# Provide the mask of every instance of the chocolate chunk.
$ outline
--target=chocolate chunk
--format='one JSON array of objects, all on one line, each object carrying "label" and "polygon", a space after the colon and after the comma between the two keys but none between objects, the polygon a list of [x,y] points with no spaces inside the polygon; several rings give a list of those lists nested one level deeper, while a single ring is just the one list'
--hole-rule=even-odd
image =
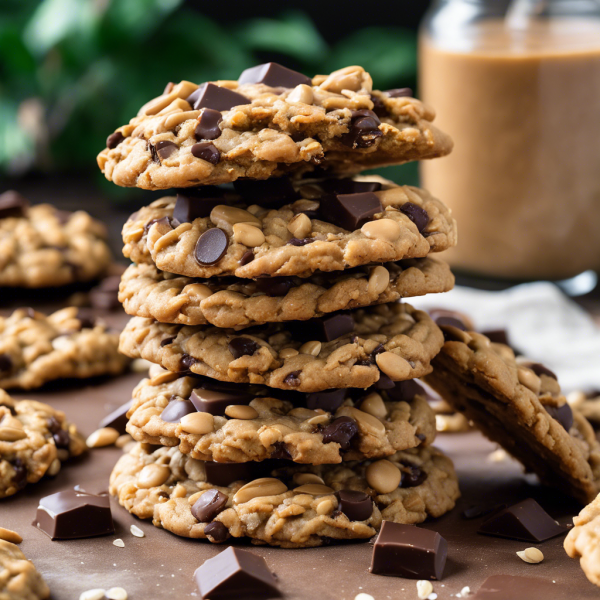
[{"label": "chocolate chunk", "polygon": [[192,369],[190,368],[199,362],[199,361],[193,357],[187,354],[183,354],[180,360],[180,363],[183,371]]},{"label": "chocolate chunk", "polygon": [[195,198],[191,196],[182,194],[177,194],[176,203],[173,212],[173,218],[180,223],[190,223],[199,218],[205,218],[209,216],[213,208],[224,203],[222,198]]},{"label": "chocolate chunk", "polygon": [[13,364],[11,357],[7,354],[0,354],[0,373],[7,373],[11,371]]},{"label": "chocolate chunk", "polygon": [[406,202],[398,209],[409,218],[416,226],[419,232],[422,232],[429,223],[430,219],[427,211],[418,205],[411,202]]},{"label": "chocolate chunk", "polygon": [[544,375],[557,380],[557,377],[555,373],[543,365],[539,363],[526,363],[523,365],[534,371],[534,373],[540,377]]},{"label": "chocolate chunk", "polygon": [[156,153],[160,159],[165,160],[174,153],[179,147],[173,142],[164,140],[166,141],[158,141],[154,146]]},{"label": "chocolate chunk", "polygon": [[416,395],[421,395],[426,396],[426,393],[422,386],[413,380],[405,380],[407,381],[394,382],[394,387],[385,390],[390,401],[399,402],[403,401],[406,402],[411,402]]},{"label": "chocolate chunk", "polygon": [[322,430],[322,440],[324,444],[333,442],[339,444],[342,451],[345,451],[350,449],[352,439],[358,434],[358,426],[355,420],[350,417],[343,416],[335,419]]},{"label": "chocolate chunk", "polygon": [[214,265],[223,257],[227,250],[228,246],[228,238],[226,233],[222,230],[218,228],[210,228],[200,236],[195,247],[195,260],[201,265]]},{"label": "chocolate chunk", "polygon": [[377,96],[373,95],[370,95],[370,98],[373,103],[373,112],[380,118],[384,118],[389,116],[389,113],[387,109],[383,100]]},{"label": "chocolate chunk", "polygon": [[457,312],[445,309],[434,309],[429,310],[428,312],[432,320],[439,326],[451,326],[463,331],[467,331],[472,328],[469,322],[468,324],[461,314]]},{"label": "chocolate chunk", "polygon": [[169,337],[162,339],[160,343],[160,347],[164,347],[173,343],[177,336],[169,336]]},{"label": "chocolate chunk", "polygon": [[104,278],[99,285],[92,288],[89,293],[90,303],[92,307],[101,310],[114,310],[120,307],[120,304],[118,300],[118,295],[120,280],[120,276],[116,275]]},{"label": "chocolate chunk", "polygon": [[249,250],[247,250],[241,258],[239,262],[240,266],[244,266],[248,264],[254,260],[254,255],[253,251]]},{"label": "chocolate chunk", "polygon": [[570,404],[566,403],[559,407],[549,406],[545,406],[547,412],[562,425],[568,433],[573,425],[573,413]]},{"label": "chocolate chunk", "polygon": [[22,459],[18,458],[14,458],[14,459],[7,461],[12,465],[14,472],[13,476],[11,481],[19,490],[24,488],[27,482],[27,469],[26,465]]},{"label": "chocolate chunk", "polygon": [[480,332],[487,337],[493,343],[497,343],[506,345],[510,347],[510,343],[509,343],[507,331],[503,329],[496,330],[488,330]]},{"label": "chocolate chunk", "polygon": [[342,194],[327,194],[321,199],[320,206],[320,212],[324,220],[349,231],[354,231],[360,228],[376,214],[383,212],[383,208],[380,199],[372,192],[362,192],[364,193]]},{"label": "chocolate chunk", "polygon": [[228,349],[235,359],[239,358],[246,355],[252,355],[260,349],[260,345],[254,341],[249,338],[243,337],[236,337],[231,340],[228,345]]},{"label": "chocolate chunk", "polygon": [[221,487],[226,487],[236,481],[250,481],[258,477],[268,475],[268,464],[259,462],[233,463],[220,463],[212,461],[203,462],[205,469],[207,482],[213,485]]},{"label": "chocolate chunk", "polygon": [[291,238],[287,243],[286,245],[291,245],[301,247],[316,241],[318,241],[314,238],[302,238],[304,239],[296,238]]},{"label": "chocolate chunk", "polygon": [[[212,558],[205,561],[194,573],[194,577],[201,595],[203,599],[218,600],[222,599],[247,598],[251,597],[256,599],[263,598],[281,597],[274,575],[270,572],[264,559],[250,552],[230,546]],[[208,528],[220,522],[215,522],[204,528],[205,533],[209,533]]]},{"label": "chocolate chunk", "polygon": [[379,390],[389,390],[394,388],[396,384],[390,377],[381,372],[379,379],[375,384],[375,388]]},{"label": "chocolate chunk", "polygon": [[70,443],[70,437],[68,431],[60,429],[53,434],[53,439],[57,448],[62,449],[69,449]]},{"label": "chocolate chunk", "polygon": [[165,407],[160,416],[163,421],[173,423],[179,423],[184,416],[191,413],[197,412],[197,410],[192,402],[188,400],[173,400]]},{"label": "chocolate chunk", "polygon": [[285,296],[293,285],[294,281],[292,277],[271,277],[267,278],[261,278],[256,281],[256,287],[258,291],[263,293],[270,297],[278,297]]},{"label": "chocolate chunk", "polygon": [[490,576],[486,579],[474,596],[468,596],[474,600],[518,600],[522,599],[533,600],[568,600],[577,596],[571,586],[553,582],[551,578],[545,578],[516,576],[504,574]]},{"label": "chocolate chunk", "polygon": [[93,329],[96,325],[96,317],[90,309],[79,308],[77,311],[76,318],[79,320],[81,329]]},{"label": "chocolate chunk", "polygon": [[53,416],[52,416],[47,419],[47,426],[49,431],[54,434],[54,433],[58,433],[62,428],[62,427],[59,421]]},{"label": "chocolate chunk", "polygon": [[296,71],[287,68],[277,63],[270,62],[247,69],[243,71],[238,80],[238,84],[255,84],[260,83],[272,87],[277,87],[292,88],[298,85],[303,84],[311,86],[312,82],[310,78]]},{"label": "chocolate chunk", "polygon": [[196,110],[207,108],[219,111],[226,111],[236,106],[250,104],[251,100],[227,88],[218,86],[212,83],[204,83],[187,98],[187,102]]},{"label": "chocolate chunk", "polygon": [[0,218],[7,218],[11,217],[18,218],[24,217],[29,206],[29,203],[27,199],[16,191],[10,190],[0,195]]},{"label": "chocolate chunk", "polygon": [[210,489],[202,494],[198,500],[194,504],[191,509],[192,514],[199,522],[206,523],[211,522],[225,507],[228,501],[228,496],[215,489]]},{"label": "chocolate chunk", "polygon": [[302,322],[290,322],[289,325],[290,330],[296,339],[303,341],[308,341],[317,340],[323,342],[328,342],[339,338],[353,331],[355,325],[351,314],[347,313],[335,313],[324,317],[312,319]]},{"label": "chocolate chunk", "polygon": [[199,158],[208,162],[215,165],[219,162],[220,158],[220,153],[218,149],[210,142],[199,142],[192,146],[191,152],[194,157]]},{"label": "chocolate chunk", "polygon": [[106,141],[106,145],[108,149],[113,149],[119,145],[125,138],[120,130],[113,133],[113,134],[109,135]]},{"label": "chocolate chunk", "polygon": [[361,194],[369,192],[375,192],[381,190],[382,186],[380,182],[372,181],[356,181],[351,178],[331,178],[325,180],[320,184],[323,190],[331,194],[341,194],[345,195],[354,194]]},{"label": "chocolate chunk", "polygon": [[371,517],[373,510],[373,503],[371,497],[363,492],[345,489],[339,491],[335,494],[338,500],[338,509],[352,521],[363,521],[367,520]]},{"label": "chocolate chunk", "polygon": [[477,505],[471,506],[464,510],[463,510],[461,514],[464,518],[469,520],[489,515],[500,511],[507,507],[505,504],[496,504],[492,505]]},{"label": "chocolate chunk", "polygon": [[59,492],[41,499],[37,511],[36,520],[32,523],[52,539],[71,539],[84,538],[113,533],[114,529],[111,513],[109,497],[105,495],[96,495],[73,489]]},{"label": "chocolate chunk", "polygon": [[234,188],[248,204],[258,204],[265,207],[274,208],[288,204],[299,198],[299,195],[288,177],[280,177],[264,180],[239,179],[233,182]]},{"label": "chocolate chunk", "polygon": [[478,533],[528,542],[538,543],[566,533],[567,528],[558,524],[535,500],[530,498],[519,503],[504,509],[488,519],[479,528]]},{"label": "chocolate chunk", "polygon": [[101,420],[99,424],[99,428],[110,427],[116,429],[121,435],[126,433],[126,426],[128,421],[127,414],[132,405],[133,401],[131,399],[110,413]]},{"label": "chocolate chunk", "polygon": [[348,395],[348,391],[344,389],[340,389],[336,390],[333,390],[307,394],[306,399],[307,408],[312,410],[321,409],[333,413],[343,404]]},{"label": "chocolate chunk", "polygon": [[288,460],[292,460],[292,456],[288,450],[284,442],[275,442],[273,445],[274,450],[271,452],[270,457],[271,459]]},{"label": "chocolate chunk", "polygon": [[196,140],[215,140],[223,133],[219,127],[220,122],[223,120],[221,112],[206,107],[198,119],[198,124],[195,129],[194,133]]},{"label": "chocolate chunk", "polygon": [[380,119],[373,111],[365,109],[352,111],[351,120],[349,131],[340,137],[340,141],[345,145],[354,149],[359,148],[367,148],[373,145],[377,139],[383,135],[379,127],[381,123]]},{"label": "chocolate chunk", "polygon": [[415,487],[421,485],[428,477],[427,473],[417,466],[411,465],[404,465],[409,470],[405,471],[403,470],[401,474],[401,482],[399,487],[406,488]]},{"label": "chocolate chunk", "polygon": [[447,542],[439,533],[411,525],[400,524],[389,521],[383,521],[379,535],[374,545],[370,572],[376,574],[389,575],[407,578],[432,580],[431,579],[441,580],[446,563],[447,553]]},{"label": "chocolate chunk", "polygon": [[284,379],[284,383],[292,387],[298,387],[300,384],[300,380],[299,376],[301,372],[300,370],[296,370],[289,373]]},{"label": "chocolate chunk", "polygon": [[397,88],[393,89],[389,89],[384,92],[391,98],[406,97],[412,97],[413,93],[412,88]]},{"label": "chocolate chunk", "polygon": [[[207,536],[210,535],[213,539],[215,543],[220,543],[225,541],[229,536],[228,530],[223,523],[216,521],[208,524],[204,527],[204,532]],[[217,596],[214,597],[217,598]]]},{"label": "chocolate chunk", "polygon": [[190,401],[198,412],[207,412],[215,416],[224,416],[227,406],[234,405],[248,405],[254,397],[253,395],[242,391],[236,392],[197,388],[193,390],[190,396]]}]

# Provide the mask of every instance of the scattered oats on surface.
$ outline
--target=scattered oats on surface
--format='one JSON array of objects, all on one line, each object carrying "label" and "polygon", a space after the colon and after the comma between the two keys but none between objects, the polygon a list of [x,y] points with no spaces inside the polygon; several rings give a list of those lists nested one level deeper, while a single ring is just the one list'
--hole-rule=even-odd
[{"label": "scattered oats on surface", "polygon": [[130,528],[131,533],[136,537],[141,538],[145,537],[145,533],[139,527],[134,524],[132,524]]},{"label": "scattered oats on surface", "polygon": [[491,462],[497,463],[505,461],[508,457],[508,456],[505,450],[501,448],[498,448],[498,449],[489,454],[487,458],[488,461]]},{"label": "scattered oats on surface", "polygon": [[533,547],[529,547],[523,551],[520,551],[516,553],[523,561],[528,563],[535,564],[539,563],[543,561],[544,557],[543,553],[537,548]]},{"label": "scattered oats on surface", "polygon": [[113,545],[118,547],[123,548],[125,545],[122,539],[118,538],[113,541]]},{"label": "scattered oats on surface", "polygon": [[433,590],[433,586],[431,582],[427,580],[419,580],[416,584],[418,597],[422,600],[426,600],[430,594],[432,594]]}]

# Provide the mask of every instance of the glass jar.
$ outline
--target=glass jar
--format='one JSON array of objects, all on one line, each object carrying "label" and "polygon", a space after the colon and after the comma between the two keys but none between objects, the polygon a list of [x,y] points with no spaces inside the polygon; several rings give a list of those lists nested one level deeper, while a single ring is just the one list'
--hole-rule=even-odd
[{"label": "glass jar", "polygon": [[446,256],[456,270],[485,277],[520,280],[569,278],[589,269],[600,270],[600,2],[593,0],[442,0],[435,3],[423,22],[419,40],[420,96],[437,111],[436,123],[453,137],[456,145],[450,157],[421,164],[422,185],[451,207],[459,227],[459,245]]}]

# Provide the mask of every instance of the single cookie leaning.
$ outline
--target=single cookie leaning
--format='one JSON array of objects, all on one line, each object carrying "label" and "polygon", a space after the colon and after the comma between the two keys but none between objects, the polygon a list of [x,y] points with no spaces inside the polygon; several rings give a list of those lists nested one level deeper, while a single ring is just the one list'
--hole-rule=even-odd
[{"label": "single cookie leaning", "polygon": [[58,210],[49,204],[42,204],[30,207],[28,201],[16,192],[8,191],[0,196],[0,286],[33,288],[54,287],[97,279],[106,273],[111,263],[111,254],[106,241],[107,233],[104,226],[81,210],[73,213]]},{"label": "single cookie leaning", "polygon": [[289,400],[276,398],[269,388],[220,383],[214,380],[162,372],[150,379],[143,379],[133,392],[133,403],[127,415],[129,419],[127,430],[135,440],[156,445],[178,446],[182,452],[200,460],[237,463],[275,458],[284,458],[303,464],[333,464],[343,461],[390,456],[397,451],[433,443],[435,432],[434,415],[425,397],[417,395],[406,401],[396,401],[384,390],[336,390],[319,394],[288,394]]},{"label": "single cookie leaning", "polygon": [[333,315],[322,319],[260,326],[243,333],[211,327],[170,325],[136,317],[132,318],[120,336],[120,351],[133,358],[143,358],[174,372],[191,372],[223,381],[269,385],[269,387],[307,392],[314,392],[336,388],[366,388],[376,383],[383,373],[394,381],[407,380],[422,376],[430,371],[430,361],[439,351],[443,343],[442,333],[425,312],[417,310],[407,304],[392,303]]},{"label": "single cookie leaning", "polygon": [[442,326],[446,340],[441,352],[432,362],[433,371],[424,378],[448,403],[474,423],[488,438],[499,443],[529,470],[537,474],[541,481],[568,493],[583,503],[591,501],[600,492],[600,446],[588,421],[576,410],[572,410],[562,395],[554,374],[541,365],[531,363],[517,364],[513,351],[506,345],[492,343],[482,334],[464,331],[452,326]]},{"label": "single cookie leaning", "polygon": [[72,457],[82,454],[86,448],[85,442],[75,426],[67,422],[64,413],[56,410],[46,404],[31,400],[14,400],[0,389],[0,498],[12,495],[24,488],[29,483],[35,483],[45,475],[55,476],[60,470],[62,463]]},{"label": "single cookie leaning", "polygon": [[40,574],[19,548],[14,544],[0,539],[0,599],[5,600],[44,600],[50,597],[50,590]]},{"label": "single cookie leaning", "polygon": [[565,551],[572,558],[580,558],[581,567],[590,582],[600,587],[600,494],[573,519],[574,526],[565,539],[564,544]]},{"label": "single cookie leaning", "polygon": [[[400,452],[377,466],[373,463],[313,466],[286,466],[258,463],[236,465],[202,462],[182,454],[177,448],[160,448],[139,444],[119,460],[110,477],[110,491],[129,512],[143,519],[152,518],[154,525],[184,537],[207,538],[212,542],[221,542],[231,537],[249,537],[254,541],[289,548],[318,546],[333,540],[366,539],[374,535],[381,524],[381,508],[391,519],[404,523],[418,523],[430,516],[440,516],[452,508],[459,494],[457,481],[451,461],[432,448]],[[389,491],[379,494],[372,485]],[[256,472],[257,465],[265,470]]]},{"label": "single cookie leaning", "polygon": [[[154,190],[232,182],[239,178],[266,179],[288,173],[298,175],[319,167],[338,172],[356,172],[367,168],[447,155],[452,149],[452,140],[431,124],[435,114],[431,109],[399,90],[373,91],[371,76],[361,67],[353,66],[313,79],[271,63],[263,66],[272,72],[265,78],[255,72],[261,67],[245,71],[238,81],[219,81],[197,85],[188,81],[168,85],[163,94],[147,103],[129,123],[121,127],[107,139],[107,148],[98,155],[97,162],[106,177],[118,185]],[[273,75],[273,69],[288,72],[282,76]]]},{"label": "single cookie leaning", "polygon": [[295,277],[266,278],[257,280],[239,279],[196,279],[165,273],[148,264],[131,265],[121,278],[119,298],[128,314],[156,320],[163,323],[190,325],[212,324],[216,327],[239,329],[269,322],[281,322],[312,319],[333,312],[395,301],[404,298],[449,291],[454,286],[454,278],[448,265],[439,259],[421,258],[374,266],[365,266],[337,273],[316,272],[308,280]]},{"label": "single cookie leaning", "polygon": [[326,180],[287,189],[285,181],[286,193],[276,202],[267,205],[268,188],[261,194],[260,188],[271,182],[252,182],[258,189],[251,194],[221,196],[218,189],[214,198],[165,197],[133,214],[123,227],[124,255],[138,263],[152,263],[162,271],[192,277],[236,276],[242,278],[258,278],[268,276],[309,276],[316,271],[338,271],[373,263],[381,263],[421,257],[450,248],[456,244],[456,224],[447,208],[426,191],[371,177],[368,181]]},{"label": "single cookie leaning", "polygon": [[115,375],[124,371],[130,361],[118,352],[118,332],[112,332],[104,325],[91,319],[74,307],[67,307],[47,316],[30,308],[21,308],[14,311],[10,317],[0,319],[0,387],[5,389],[16,388],[30,389],[39,387],[49,381],[68,378],[85,378],[108,374]]}]

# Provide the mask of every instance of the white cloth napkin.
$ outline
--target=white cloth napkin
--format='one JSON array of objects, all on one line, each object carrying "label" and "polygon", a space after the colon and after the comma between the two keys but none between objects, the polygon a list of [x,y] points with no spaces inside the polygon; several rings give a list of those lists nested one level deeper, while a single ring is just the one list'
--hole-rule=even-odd
[{"label": "white cloth napkin", "polygon": [[556,373],[564,392],[580,389],[585,391],[600,390],[600,329],[585,310],[576,304],[551,283],[541,282],[521,285],[500,292],[492,292],[463,287],[458,287],[447,293],[407,299],[410,304],[420,309],[445,308],[462,312],[470,316],[479,330],[506,329],[511,344],[530,359],[542,363]]}]

